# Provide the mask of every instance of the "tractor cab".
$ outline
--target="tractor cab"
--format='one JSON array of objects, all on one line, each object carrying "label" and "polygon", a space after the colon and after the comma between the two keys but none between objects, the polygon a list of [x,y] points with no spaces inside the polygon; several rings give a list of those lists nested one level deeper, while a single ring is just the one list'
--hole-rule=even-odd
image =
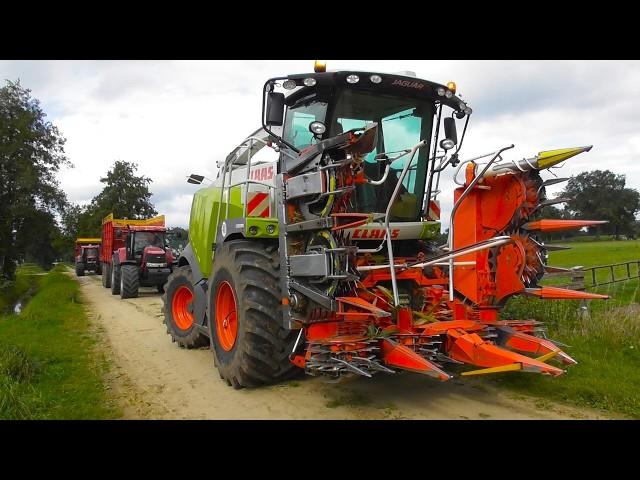
[{"label": "tractor cab", "polygon": [[167,259],[167,250],[168,245],[165,236],[165,229],[156,227],[132,227],[127,235],[126,246],[127,259],[136,261],[136,263],[149,266],[160,266],[165,267],[173,261]]},{"label": "tractor cab", "polygon": [[99,255],[99,245],[88,245],[86,246],[82,246],[82,260],[87,264],[97,264]]}]

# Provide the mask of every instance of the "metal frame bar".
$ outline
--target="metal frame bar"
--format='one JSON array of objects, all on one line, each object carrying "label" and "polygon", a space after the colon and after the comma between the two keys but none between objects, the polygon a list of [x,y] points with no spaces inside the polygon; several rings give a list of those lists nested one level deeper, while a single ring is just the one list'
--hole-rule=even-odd
[{"label": "metal frame bar", "polygon": [[[276,191],[276,186],[253,180],[250,180],[250,173],[253,143],[258,141],[268,147],[269,142],[254,136],[246,138],[234,151],[244,148],[249,148],[247,161],[244,166],[246,170],[246,179],[236,183],[232,183],[233,166],[240,155],[239,154],[233,159],[227,159],[223,164],[221,170],[222,180],[217,219],[216,225],[220,226],[220,216],[222,208],[222,204],[226,196],[225,215],[225,219],[229,217],[230,195],[230,190],[235,187],[240,186],[245,186],[242,218],[247,218],[248,190],[250,184],[255,184],[267,187],[270,191],[270,204],[274,206],[275,195],[271,196],[271,190]],[[229,179],[230,184],[226,186],[226,179],[227,175],[231,175]],[[214,243],[217,241],[217,230],[216,228]]]},{"label": "metal frame bar", "polygon": [[[389,261],[389,265],[394,265],[394,261],[390,225],[390,211],[397,197],[403,181],[415,156],[415,153],[421,148],[427,145],[427,140],[422,140],[411,149],[411,155],[399,177],[391,197],[385,213],[385,225],[387,248]],[[395,272],[395,268],[390,268],[391,278],[395,306],[399,305],[400,302]]]}]

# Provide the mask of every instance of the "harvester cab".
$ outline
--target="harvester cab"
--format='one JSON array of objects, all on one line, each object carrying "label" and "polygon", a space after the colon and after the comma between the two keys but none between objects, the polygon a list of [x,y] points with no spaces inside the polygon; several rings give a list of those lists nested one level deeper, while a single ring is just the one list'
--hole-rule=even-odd
[{"label": "harvester cab", "polygon": [[[520,370],[559,376],[574,360],[544,336],[543,326],[532,320],[503,320],[497,315],[509,297],[520,293],[550,299],[607,297],[538,285],[546,269],[547,249],[536,233],[594,225],[601,222],[539,219],[544,207],[564,200],[546,198],[545,187],[558,179],[543,181],[540,172],[592,147],[581,147],[544,152],[521,160],[504,160],[503,155],[512,145],[464,161],[459,155],[473,110],[457,95],[455,82],[442,85],[403,74],[345,71],[329,72],[318,63],[315,72],[268,79],[263,88],[262,126],[219,163],[218,179],[195,194],[190,218],[190,240],[169,280],[165,300],[165,321],[173,340],[186,347],[210,343],[221,377],[235,387],[260,385],[286,378],[296,366],[313,375],[336,377],[408,370],[448,381],[462,367],[464,375]],[[449,239],[445,246],[434,243],[440,231],[440,176],[449,167],[457,187],[448,219]],[[271,161],[256,160],[264,149],[276,155]],[[192,175],[189,183],[198,183],[205,177]]]}]

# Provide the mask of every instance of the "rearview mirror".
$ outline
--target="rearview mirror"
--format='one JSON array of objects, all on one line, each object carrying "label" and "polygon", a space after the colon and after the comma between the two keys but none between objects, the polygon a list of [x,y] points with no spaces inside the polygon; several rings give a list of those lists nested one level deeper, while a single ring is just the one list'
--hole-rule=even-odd
[{"label": "rearview mirror", "polygon": [[267,99],[265,124],[269,126],[282,126],[284,117],[285,96],[283,93],[269,92]]},{"label": "rearview mirror", "polygon": [[456,121],[453,117],[448,117],[444,119],[444,137],[452,141],[454,145],[458,145],[458,133],[456,129]]},{"label": "rearview mirror", "polygon": [[200,175],[192,174],[188,177],[187,181],[188,183],[193,184],[201,184],[204,179],[204,176]]},{"label": "rearview mirror", "polygon": [[444,126],[445,138],[451,140],[455,146],[458,142],[457,135],[456,124],[455,119],[451,117],[444,118]]}]

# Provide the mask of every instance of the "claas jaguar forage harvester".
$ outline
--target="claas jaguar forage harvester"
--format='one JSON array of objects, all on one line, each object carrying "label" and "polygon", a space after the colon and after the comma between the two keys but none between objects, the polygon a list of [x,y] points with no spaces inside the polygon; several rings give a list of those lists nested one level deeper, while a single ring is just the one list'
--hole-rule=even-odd
[{"label": "claas jaguar forage harvester", "polygon": [[[167,284],[164,300],[165,324],[174,341],[187,348],[210,344],[220,376],[236,389],[281,381],[303,368],[306,373],[337,378],[346,374],[363,376],[407,370],[447,381],[455,374],[470,375],[519,370],[557,376],[576,361],[545,336],[544,326],[533,319],[503,320],[498,314],[510,296],[523,294],[544,299],[599,299],[607,296],[539,285],[544,274],[554,268],[546,265],[549,249],[537,234],[595,225],[603,222],[542,219],[544,207],[564,200],[546,198],[545,187],[566,180],[552,177],[544,181],[541,172],[592,147],[581,147],[547,151],[519,160],[503,158],[512,145],[464,161],[459,155],[472,110],[458,95],[454,82],[442,85],[404,74],[328,70],[317,62],[315,72],[268,79],[263,87],[262,126],[220,162],[217,179],[194,195],[190,219],[190,240]],[[434,242],[440,231],[440,175],[449,168],[456,186],[449,218],[448,242],[443,246]],[[188,182],[200,184],[206,177],[191,174]],[[456,122],[464,129],[459,141]]]}]

